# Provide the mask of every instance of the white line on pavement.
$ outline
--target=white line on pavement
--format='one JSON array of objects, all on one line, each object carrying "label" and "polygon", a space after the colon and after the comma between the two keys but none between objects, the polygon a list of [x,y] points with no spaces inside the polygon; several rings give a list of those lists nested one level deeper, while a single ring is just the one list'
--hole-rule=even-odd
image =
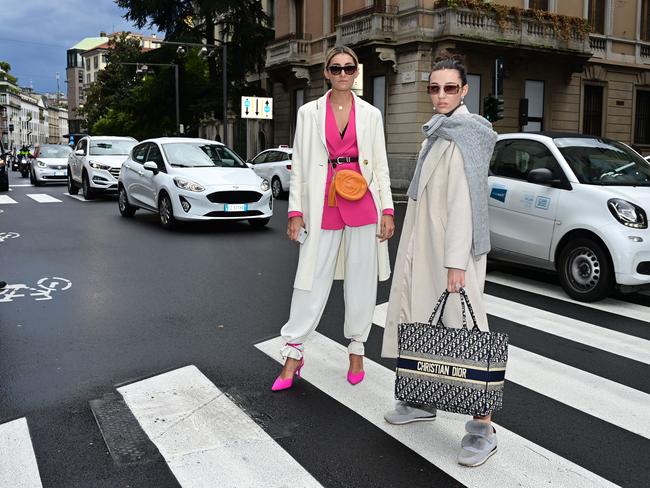
[{"label": "white line on pavement", "polygon": [[[500,487],[525,487],[530,488],[560,486],[576,488],[600,486],[611,487],[615,485],[591,472],[496,424],[500,451],[485,465],[478,469],[468,469],[457,464],[456,456],[468,417],[440,411],[436,422],[397,426],[384,422],[383,414],[393,408],[394,372],[368,359],[364,358],[365,380],[356,386],[349,385],[345,379],[348,363],[347,348],[315,332],[308,343],[303,372],[304,379],[400,442],[469,488]],[[279,337],[256,345],[256,347],[277,361],[282,362],[279,353],[283,341]]]},{"label": "white line on pavement", "polygon": [[7,195],[0,195],[0,204],[16,204],[19,203]]},{"label": "white line on pavement", "polygon": [[650,365],[650,341],[595,325],[570,318],[486,294],[484,296],[487,313],[554,335],[644,363]]},{"label": "white line on pavement", "polygon": [[[650,395],[640,391],[519,348],[510,344],[508,350],[508,362],[506,372],[506,379],[619,427],[644,437],[650,440],[650,424],[647,420],[646,410],[650,402]],[[381,314],[375,310],[376,316]],[[383,321],[385,325],[385,311]]]},{"label": "white line on pavement", "polygon": [[58,199],[47,194],[26,194],[26,196],[39,203],[61,203],[62,201]]},{"label": "white line on pavement", "polygon": [[83,196],[79,195],[72,195],[66,192],[62,194],[73,199],[83,202],[89,202],[89,200],[86,200]]},{"label": "white line on pavement", "polygon": [[26,419],[20,418],[0,425],[0,487],[42,488],[39,472]]},{"label": "white line on pavement", "polygon": [[11,187],[9,188],[20,187],[32,187],[35,185],[29,184],[14,184],[9,186]]},{"label": "white line on pavement", "polygon": [[196,367],[192,365],[122,387],[118,390],[146,433],[158,448],[182,487],[258,488],[287,487],[322,487],[317,481],[261,428],[200,372]]},{"label": "white line on pavement", "polygon": [[490,282],[538,294],[547,297],[561,300],[602,311],[608,312],[634,319],[650,322],[650,308],[645,306],[635,304],[609,298],[593,303],[580,302],[572,299],[558,286],[519,277],[512,276],[497,272],[492,272],[487,275],[486,280]]}]

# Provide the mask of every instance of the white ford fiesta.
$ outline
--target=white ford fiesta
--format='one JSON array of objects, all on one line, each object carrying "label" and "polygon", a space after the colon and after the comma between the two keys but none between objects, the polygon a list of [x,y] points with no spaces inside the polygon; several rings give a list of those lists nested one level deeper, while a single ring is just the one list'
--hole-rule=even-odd
[{"label": "white ford fiesta", "polygon": [[273,201],[269,183],[255,174],[237,154],[219,142],[193,138],[157,138],[144,141],[134,147],[121,169],[118,181],[118,203],[120,213],[126,217],[132,217],[137,209],[143,209],[158,213],[162,227],[171,228],[178,221],[226,219],[231,220],[248,220],[251,225],[261,228],[268,223],[272,215]]}]

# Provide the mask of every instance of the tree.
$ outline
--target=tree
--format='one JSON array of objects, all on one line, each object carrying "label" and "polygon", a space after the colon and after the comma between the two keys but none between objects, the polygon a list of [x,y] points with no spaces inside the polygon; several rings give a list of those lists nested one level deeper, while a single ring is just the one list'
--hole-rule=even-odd
[{"label": "tree", "polygon": [[4,75],[9,82],[15,85],[18,81],[16,77],[10,74],[11,69],[11,65],[7,62],[3,61],[0,61],[0,70],[4,72]]},{"label": "tree", "polygon": [[[266,45],[273,37],[272,30],[268,27],[270,20],[263,10],[260,0],[115,0],[118,5],[127,10],[125,18],[134,22],[137,27],[154,26],[166,33],[166,40],[193,42],[217,43],[215,37],[215,27],[219,26],[229,39],[227,71],[229,80],[233,81],[233,89],[229,91],[231,100],[236,100],[244,86],[246,73],[259,72],[264,68]],[[218,56],[207,58],[208,84],[201,92],[204,97],[204,112],[222,113],[220,73],[224,71],[220,50]]]}]

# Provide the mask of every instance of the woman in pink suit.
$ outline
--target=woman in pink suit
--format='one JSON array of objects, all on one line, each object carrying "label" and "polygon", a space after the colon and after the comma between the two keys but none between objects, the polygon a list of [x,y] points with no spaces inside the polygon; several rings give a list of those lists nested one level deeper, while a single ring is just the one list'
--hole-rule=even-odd
[{"label": "woman in pink suit", "polygon": [[[289,319],[282,329],[284,367],[272,387],[273,391],[289,389],[304,363],[303,343],[317,327],[328,299],[333,279],[344,279],[345,316],[344,335],[350,340],[347,380],[354,385],[363,380],[364,344],[370,331],[376,299],[377,280],[387,280],[390,275],[387,241],[394,233],[393,207],[381,112],[355,95],[351,89],[358,72],[358,57],[349,47],[339,46],[329,51],[326,57],[324,74],[333,88],[319,99],[305,104],[299,109],[293,151],[289,201],[289,219],[287,233],[291,240],[297,241],[305,230],[306,238],[301,244]],[[334,205],[327,201],[334,174],[345,169],[355,171],[363,176],[369,188],[361,199],[353,201],[336,196]]]}]

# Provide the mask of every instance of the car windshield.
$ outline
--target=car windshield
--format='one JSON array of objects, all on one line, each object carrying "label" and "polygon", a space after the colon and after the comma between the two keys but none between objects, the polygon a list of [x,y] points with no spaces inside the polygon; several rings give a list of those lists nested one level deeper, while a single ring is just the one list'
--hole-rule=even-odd
[{"label": "car windshield", "polygon": [[90,140],[90,155],[128,155],[130,151],[135,145],[137,141],[125,140]]},{"label": "car windshield", "polygon": [[164,143],[163,148],[169,164],[173,167],[218,167],[241,168],[249,168],[238,155],[229,149],[221,145],[199,142],[174,142],[165,144]]},{"label": "car windshield", "polygon": [[72,151],[72,150],[69,146],[59,145],[44,145],[39,148],[38,156],[41,158],[67,158]]},{"label": "car windshield", "polygon": [[558,138],[553,140],[580,182],[584,184],[618,186],[650,186],[650,163],[634,151],[622,143],[596,138]]}]

